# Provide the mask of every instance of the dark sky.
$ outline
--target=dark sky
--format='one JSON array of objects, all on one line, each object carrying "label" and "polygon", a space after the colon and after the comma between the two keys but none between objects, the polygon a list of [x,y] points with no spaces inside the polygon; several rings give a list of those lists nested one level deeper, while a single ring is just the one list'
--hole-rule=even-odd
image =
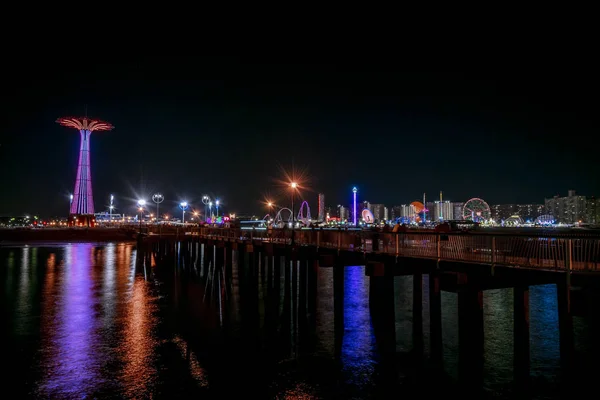
[{"label": "dark sky", "polygon": [[310,189],[303,191],[316,214],[316,193],[325,192],[328,206],[350,202],[352,185],[359,186],[360,199],[391,206],[421,199],[424,191],[433,199],[442,189],[446,200],[461,201],[478,196],[490,203],[542,203],[544,198],[573,189],[584,195],[600,195],[597,135],[597,78],[581,70],[554,70],[539,67],[453,72],[407,71],[392,65],[265,65],[213,60],[191,61],[171,58],[118,63],[49,63],[43,70],[14,64],[3,91],[3,122],[0,151],[1,214],[67,214],[69,193],[73,191],[79,139],[76,131],[55,124],[56,117],[84,115],[86,104],[88,116],[112,122],[116,130],[92,134],[91,156],[96,211],[103,211],[112,192],[120,212],[132,212],[135,199],[160,190],[165,196],[165,209],[174,210],[182,198],[198,206],[203,193],[222,198],[224,212],[262,213],[261,202],[268,193],[280,204],[289,206],[276,181],[284,178],[280,167],[307,171]]}]

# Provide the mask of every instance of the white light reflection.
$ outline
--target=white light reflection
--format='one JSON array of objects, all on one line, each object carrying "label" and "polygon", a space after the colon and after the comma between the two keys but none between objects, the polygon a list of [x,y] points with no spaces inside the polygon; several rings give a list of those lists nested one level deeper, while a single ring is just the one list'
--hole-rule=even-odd
[{"label": "white light reflection", "polygon": [[115,314],[117,301],[116,280],[116,245],[113,243],[108,243],[104,249],[104,263],[103,267],[104,271],[104,280],[103,287],[102,302],[104,309],[104,325],[107,326],[111,324]]},{"label": "white light reflection", "polygon": [[31,309],[32,303],[29,298],[30,296],[30,247],[26,245],[22,250],[21,265],[19,279],[19,286],[15,312],[15,333],[20,334],[27,334],[27,331],[31,317]]}]

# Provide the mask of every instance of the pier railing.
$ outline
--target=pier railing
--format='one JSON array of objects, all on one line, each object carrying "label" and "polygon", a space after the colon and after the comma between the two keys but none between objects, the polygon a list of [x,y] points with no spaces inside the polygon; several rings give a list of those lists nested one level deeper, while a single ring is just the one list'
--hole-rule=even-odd
[{"label": "pier railing", "polygon": [[[511,234],[476,232],[462,232],[442,233],[430,231],[401,232],[397,233],[360,230],[337,230],[303,229],[293,231],[294,244],[300,246],[313,246],[348,251],[389,254],[401,257],[427,258],[440,260],[556,270],[600,271],[600,237],[590,235],[558,234],[554,235],[540,234]],[[270,230],[202,227],[191,233],[209,239],[233,241],[259,241],[286,244],[292,244],[292,229],[276,229]]]}]

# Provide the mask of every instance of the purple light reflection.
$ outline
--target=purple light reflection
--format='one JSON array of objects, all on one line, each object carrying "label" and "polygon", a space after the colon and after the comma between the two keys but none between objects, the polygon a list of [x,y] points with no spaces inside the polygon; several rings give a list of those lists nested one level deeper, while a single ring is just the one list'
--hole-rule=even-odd
[{"label": "purple light reflection", "polygon": [[368,295],[369,291],[369,279],[366,275],[362,266],[345,267],[344,282],[344,303],[343,307],[344,323],[344,333],[341,352],[341,358],[347,383],[361,387],[369,385],[375,368],[375,353],[376,343],[371,324]]},{"label": "purple light reflection", "polygon": [[79,244],[66,247],[64,265],[65,270],[60,281],[54,287],[54,296],[59,298],[56,308],[56,315],[42,329],[46,330],[49,336],[48,340],[54,346],[46,346],[48,350],[48,360],[44,364],[45,376],[40,385],[40,391],[42,395],[52,397],[87,397],[101,382],[99,371],[101,364],[101,352],[96,349],[92,348],[92,343],[100,343],[97,337],[94,304],[93,283],[91,275],[92,267],[91,263],[93,248],[92,244]]}]

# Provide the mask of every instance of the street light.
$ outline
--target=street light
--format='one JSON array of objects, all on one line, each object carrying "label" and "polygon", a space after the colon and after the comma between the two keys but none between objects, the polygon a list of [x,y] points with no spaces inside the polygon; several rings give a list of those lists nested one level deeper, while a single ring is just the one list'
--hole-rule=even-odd
[{"label": "street light", "polygon": [[272,220],[275,217],[271,217],[271,213],[274,205],[271,201],[268,201],[267,203],[269,210],[269,216],[270,216]]},{"label": "street light", "polygon": [[146,201],[143,199],[141,199],[137,201],[139,209],[138,207],[138,209],[140,213],[139,224],[139,228],[141,234],[142,222],[143,211],[145,204],[146,206]]},{"label": "street light", "polygon": [[156,193],[152,195],[152,200],[156,205],[157,209],[156,216],[156,221],[158,224],[159,218],[159,204],[163,202],[164,200],[164,196],[160,193]]},{"label": "street light", "polygon": [[219,215],[219,200],[217,199],[215,203],[216,205],[216,216],[218,219]]},{"label": "street light", "polygon": [[207,208],[210,201],[210,197],[207,195],[203,195],[202,200],[202,202],[205,206],[205,214],[204,212],[205,218],[205,222],[208,216],[208,210]]},{"label": "street light", "polygon": [[296,182],[292,182],[291,181],[290,186],[292,189],[292,211],[292,228],[291,239],[291,243],[292,247],[294,245],[295,227],[295,220],[294,201],[295,193],[297,186],[298,186]]},{"label": "street light", "polygon": [[208,204],[210,217],[211,219],[211,224],[212,222],[212,205],[213,205],[212,201],[209,201]]},{"label": "street light", "polygon": [[179,204],[179,206],[182,210],[182,223],[185,223],[185,211],[188,207],[188,203],[184,201]]},{"label": "street light", "polygon": [[110,199],[109,212],[109,222],[112,223],[112,212],[114,208],[113,201],[114,201],[114,197],[111,193]]}]

